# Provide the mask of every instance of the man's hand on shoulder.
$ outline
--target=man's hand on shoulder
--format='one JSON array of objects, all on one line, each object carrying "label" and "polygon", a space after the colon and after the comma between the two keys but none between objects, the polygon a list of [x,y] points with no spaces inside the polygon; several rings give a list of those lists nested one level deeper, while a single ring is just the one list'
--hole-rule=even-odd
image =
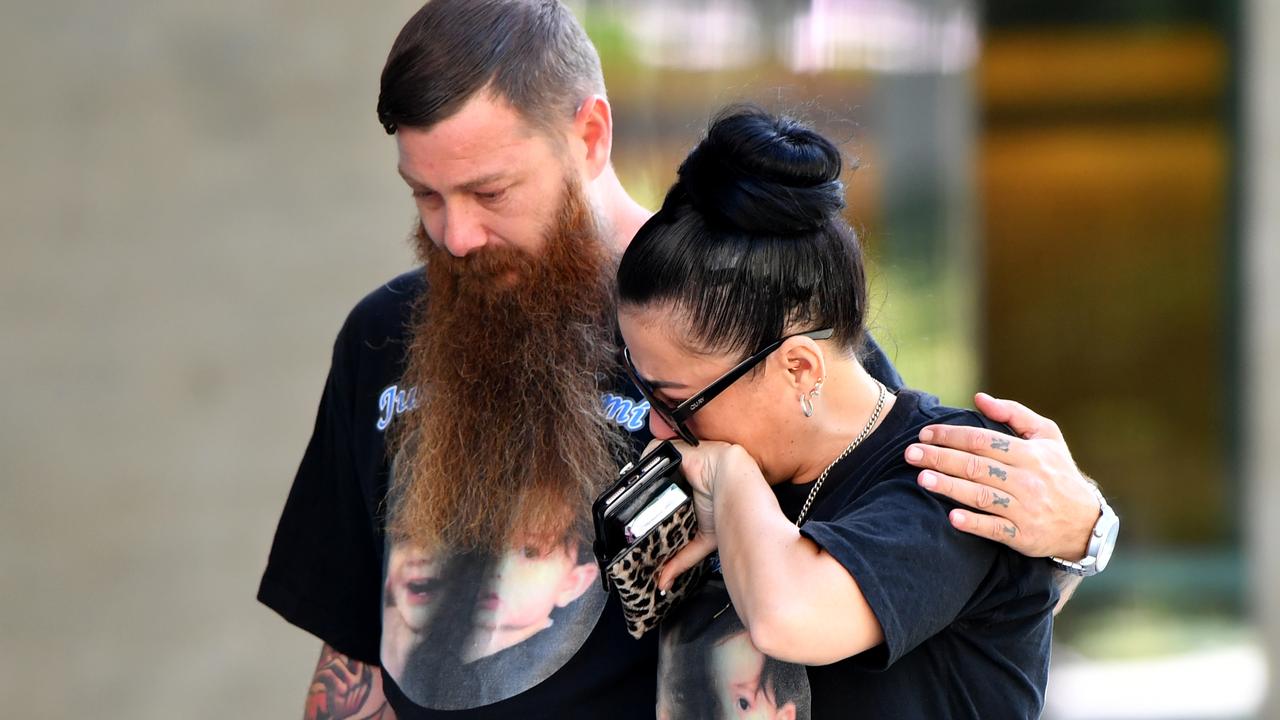
[{"label": "man's hand on shoulder", "polygon": [[336,651],[326,644],[322,650],[308,694],[304,716],[304,720],[395,720],[395,716],[383,694],[380,669],[376,666],[368,665],[350,658]]},{"label": "man's hand on shoulder", "polygon": [[979,393],[975,398],[976,407],[991,420],[1008,424],[1020,437],[980,428],[931,424],[920,432],[920,442],[907,448],[906,461],[923,469],[917,478],[921,486],[981,512],[954,510],[949,514],[952,525],[963,531],[998,541],[1029,557],[1058,557],[1076,562],[1086,554],[1092,530],[1099,517],[1100,507],[1092,482],[1079,471],[1056,423],[1037,414],[1018,403]]}]

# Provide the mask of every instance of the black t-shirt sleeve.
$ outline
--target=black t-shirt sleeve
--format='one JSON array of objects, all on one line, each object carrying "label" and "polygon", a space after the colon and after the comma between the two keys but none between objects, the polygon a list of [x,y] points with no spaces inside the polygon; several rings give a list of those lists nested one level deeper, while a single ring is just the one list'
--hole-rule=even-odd
[{"label": "black t-shirt sleeve", "polygon": [[871,334],[868,332],[865,338],[863,350],[859,355],[864,368],[872,377],[880,381],[893,393],[903,388],[905,384],[900,374]]},{"label": "black t-shirt sleeve", "polygon": [[995,544],[952,529],[947,519],[948,505],[916,486],[914,469],[906,469],[878,483],[831,520],[805,522],[800,531],[828,552],[850,572],[880,623],[886,642],[854,659],[867,669],[880,670],[887,668],[911,650],[955,621],[992,567],[997,549]]},{"label": "black t-shirt sleeve", "polygon": [[381,558],[370,511],[355,468],[352,429],[355,362],[349,337],[353,320],[349,318],[335,343],[331,368],[318,410],[315,427],[283,510],[257,597],[291,623],[311,633],[345,655],[368,664],[379,665]]}]

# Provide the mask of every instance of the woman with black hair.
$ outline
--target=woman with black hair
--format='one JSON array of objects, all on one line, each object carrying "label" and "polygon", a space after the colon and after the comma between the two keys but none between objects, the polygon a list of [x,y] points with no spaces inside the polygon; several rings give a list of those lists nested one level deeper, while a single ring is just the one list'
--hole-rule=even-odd
[{"label": "woman with black hair", "polygon": [[[714,628],[725,614],[742,624],[752,645],[772,661],[804,666],[810,697],[792,701],[794,717],[1021,718],[1038,716],[1043,705],[1056,592],[1048,563],[954,530],[946,519],[951,503],[922,489],[903,454],[924,426],[938,423],[1003,429],[971,411],[942,407],[933,396],[907,388],[892,394],[859,364],[866,310],[865,274],[858,239],[840,215],[844,205],[840,152],[832,143],[799,122],[746,107],[722,112],[682,165],[662,207],[628,246],[619,266],[619,318],[628,369],[650,403],[654,437],[676,441],[693,492],[700,528],[696,539],[668,562],[659,577],[660,588],[714,550],[722,573],[664,621],[663,662],[688,654],[710,657],[697,638],[721,638]],[[714,707],[721,718],[755,715],[756,706],[729,703],[708,680],[701,699],[676,665],[659,673],[665,715],[682,716],[681,707]],[[1010,501],[996,489],[994,503]],[[708,604],[721,609],[706,620]]]}]

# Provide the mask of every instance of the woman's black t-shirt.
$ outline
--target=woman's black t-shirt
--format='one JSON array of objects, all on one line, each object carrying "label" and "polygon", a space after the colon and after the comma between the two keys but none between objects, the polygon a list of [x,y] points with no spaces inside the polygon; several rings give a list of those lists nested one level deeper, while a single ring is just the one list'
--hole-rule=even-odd
[{"label": "woman's black t-shirt", "polygon": [[[873,649],[830,665],[805,667],[781,662],[758,653],[730,604],[723,580],[717,576],[664,622],[660,644],[659,719],[749,717],[803,718],[1035,718],[1042,710],[1050,653],[1053,608],[1058,598],[1050,566],[1045,560],[1027,558],[1003,546],[954,530],[946,517],[953,504],[918,487],[917,472],[902,456],[924,426],[937,423],[1006,429],[971,411],[942,407],[934,396],[903,389],[877,431],[834,467],[800,531],[848,569],[881,624],[885,641]],[[775,494],[786,517],[796,518],[813,484],[775,486]]]}]

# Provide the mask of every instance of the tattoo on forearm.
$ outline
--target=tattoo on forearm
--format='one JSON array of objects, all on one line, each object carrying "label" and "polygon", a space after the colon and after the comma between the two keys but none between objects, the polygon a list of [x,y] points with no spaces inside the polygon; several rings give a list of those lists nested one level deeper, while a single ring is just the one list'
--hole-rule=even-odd
[{"label": "tattoo on forearm", "polygon": [[1009,452],[1010,448],[1010,439],[1006,438],[996,437],[992,439],[991,448],[994,450],[1005,452]]},{"label": "tattoo on forearm", "polygon": [[989,466],[989,476],[997,477],[1001,482],[1007,481],[1007,471],[1004,470],[995,466]]},{"label": "tattoo on forearm", "polygon": [[1011,525],[1006,525],[1003,529],[1005,534],[1011,539],[1016,538],[1017,531],[1015,527]]},{"label": "tattoo on forearm", "polygon": [[346,657],[326,645],[323,650],[308,695],[304,718],[308,720],[357,720],[395,718],[381,692],[381,681],[377,668]]},{"label": "tattoo on forearm", "polygon": [[992,504],[1008,508],[1010,504],[1010,497],[1005,496],[1001,496],[997,493],[992,493],[993,497]]}]

